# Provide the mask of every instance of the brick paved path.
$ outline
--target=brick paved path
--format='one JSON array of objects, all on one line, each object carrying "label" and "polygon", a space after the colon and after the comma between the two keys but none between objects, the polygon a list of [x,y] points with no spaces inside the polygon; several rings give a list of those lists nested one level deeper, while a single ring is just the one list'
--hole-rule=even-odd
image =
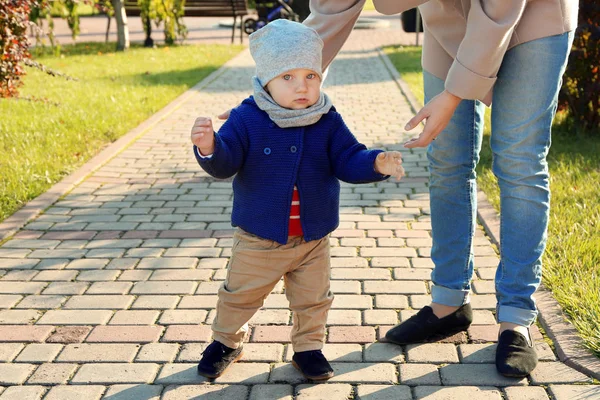
[{"label": "brick paved path", "polygon": [[426,159],[423,151],[407,151],[399,145],[407,136],[399,129],[411,114],[408,104],[373,46],[394,41],[393,36],[357,31],[333,66],[325,88],[353,131],[366,145],[403,150],[407,176],[404,181],[362,185],[342,185],[341,227],[332,234],[332,289],[337,294],[329,318],[325,351],[337,374],[328,384],[309,385],[290,364],[289,337],[291,316],[280,284],[253,319],[244,359],[211,385],[196,374],[195,366],[209,338],[217,290],[223,279],[232,241],[229,222],[232,196],[231,183],[211,179],[195,164],[187,134],[196,115],[214,115],[236,104],[249,93],[253,65],[247,49],[121,153],[86,178],[84,182],[0,247],[0,399],[228,399],[372,399],[550,399],[600,398],[599,386],[588,385],[592,380],[561,363],[536,329],[536,344],[542,361],[529,379],[508,379],[496,374],[493,359],[497,329],[492,312],[495,305],[493,278],[497,257],[488,239],[479,230],[475,241],[476,267],[473,302],[476,321],[469,331],[439,343],[399,347],[377,341],[385,331],[429,302],[428,279],[431,271]]}]

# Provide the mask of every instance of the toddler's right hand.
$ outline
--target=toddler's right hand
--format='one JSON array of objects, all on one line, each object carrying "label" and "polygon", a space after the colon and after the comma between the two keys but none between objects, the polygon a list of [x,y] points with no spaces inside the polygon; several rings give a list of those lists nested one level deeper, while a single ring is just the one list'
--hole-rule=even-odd
[{"label": "toddler's right hand", "polygon": [[214,131],[211,119],[206,117],[198,117],[195,121],[191,131],[191,140],[194,145],[199,148],[201,154],[206,156],[211,155],[214,151]]}]

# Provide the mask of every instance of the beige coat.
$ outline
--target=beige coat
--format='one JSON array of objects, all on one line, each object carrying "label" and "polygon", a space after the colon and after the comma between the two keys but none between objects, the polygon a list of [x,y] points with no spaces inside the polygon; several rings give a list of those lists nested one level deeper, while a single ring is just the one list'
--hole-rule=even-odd
[{"label": "beige coat", "polygon": [[[521,43],[574,30],[577,24],[578,0],[373,0],[376,9],[383,14],[396,14],[418,6],[424,22],[424,38],[422,63],[425,70],[444,80],[446,89],[455,95],[464,99],[479,99],[490,105],[492,89],[505,52],[510,48]],[[305,24],[317,30],[324,41],[323,62],[325,67],[333,60],[348,37],[364,5],[365,0],[310,0],[311,13]]]}]

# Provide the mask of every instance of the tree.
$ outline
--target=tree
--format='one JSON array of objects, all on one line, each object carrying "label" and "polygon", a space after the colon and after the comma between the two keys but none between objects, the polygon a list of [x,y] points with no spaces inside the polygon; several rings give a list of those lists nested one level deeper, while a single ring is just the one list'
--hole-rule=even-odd
[{"label": "tree", "polygon": [[114,14],[117,25],[117,50],[122,51],[127,50],[130,46],[128,25],[127,22],[127,18],[123,2],[122,0],[111,0],[112,5],[114,10]]}]

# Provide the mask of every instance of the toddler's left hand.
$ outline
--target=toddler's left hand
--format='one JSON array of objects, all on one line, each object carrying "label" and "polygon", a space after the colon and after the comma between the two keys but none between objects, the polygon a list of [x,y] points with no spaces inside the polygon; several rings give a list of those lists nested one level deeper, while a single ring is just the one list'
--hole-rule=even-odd
[{"label": "toddler's left hand", "polygon": [[405,174],[404,170],[402,166],[402,157],[400,152],[396,151],[387,151],[381,153],[376,157],[375,164],[375,170],[379,173],[385,175],[390,175],[395,177],[398,182]]}]

